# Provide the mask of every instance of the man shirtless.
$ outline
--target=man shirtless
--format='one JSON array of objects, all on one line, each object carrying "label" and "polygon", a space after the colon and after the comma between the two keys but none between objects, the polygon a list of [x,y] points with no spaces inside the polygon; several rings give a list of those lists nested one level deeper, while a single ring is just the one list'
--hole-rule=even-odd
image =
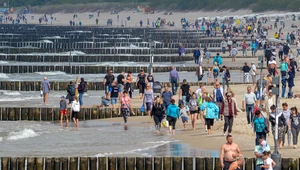
[{"label": "man shirtless", "polygon": [[[239,146],[235,143],[233,143],[232,139],[232,135],[227,135],[226,137],[227,143],[223,144],[221,148],[220,154],[220,158],[221,166],[223,169],[224,170],[229,170],[231,164],[236,161],[239,156],[241,156],[241,152]],[[238,167],[237,169],[239,169]]]}]

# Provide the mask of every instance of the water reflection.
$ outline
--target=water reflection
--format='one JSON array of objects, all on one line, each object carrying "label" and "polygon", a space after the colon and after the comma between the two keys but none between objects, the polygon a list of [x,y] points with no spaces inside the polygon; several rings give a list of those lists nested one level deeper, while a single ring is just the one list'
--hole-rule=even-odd
[{"label": "water reflection", "polygon": [[219,151],[217,150],[197,149],[196,149],[189,147],[190,146],[186,144],[182,144],[178,142],[172,142],[152,149],[146,150],[140,151],[142,152],[137,152],[137,154],[146,154],[150,156],[164,156],[168,155],[174,157],[219,157]]}]

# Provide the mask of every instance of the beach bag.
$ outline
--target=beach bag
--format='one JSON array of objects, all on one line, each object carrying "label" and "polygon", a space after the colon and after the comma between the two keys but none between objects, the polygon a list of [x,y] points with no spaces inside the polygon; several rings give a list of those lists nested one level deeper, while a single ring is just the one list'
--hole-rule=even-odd
[{"label": "beach bag", "polygon": [[143,103],[140,109],[140,112],[145,112],[145,105]]},{"label": "beach bag", "polygon": [[204,119],[206,117],[207,109],[206,111],[206,107],[202,112]]},{"label": "beach bag", "polygon": [[168,120],[164,119],[163,121],[163,125],[166,127],[169,127],[169,123]]},{"label": "beach bag", "polygon": [[40,93],[40,97],[43,97],[43,91],[41,89]]}]

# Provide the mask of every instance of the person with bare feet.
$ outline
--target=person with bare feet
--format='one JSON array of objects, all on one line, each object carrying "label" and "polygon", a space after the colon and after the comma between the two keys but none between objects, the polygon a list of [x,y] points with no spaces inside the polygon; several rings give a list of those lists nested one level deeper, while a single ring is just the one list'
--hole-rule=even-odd
[{"label": "person with bare feet", "polygon": [[[221,166],[223,169],[224,170],[229,170],[229,169],[231,166],[231,164],[235,165],[237,162],[235,161],[238,161],[242,155],[241,151],[238,145],[239,144],[234,143],[233,140],[232,135],[227,135],[226,137],[227,143],[223,144],[221,147],[220,156],[220,160]],[[240,167],[236,166],[235,169],[240,169],[238,168]],[[233,165],[231,169],[234,169]]]},{"label": "person with bare feet", "polygon": [[214,103],[212,101],[210,97],[205,97],[205,101],[202,105],[200,109],[202,112],[203,110],[203,114],[205,118],[206,126],[207,124],[208,134],[212,134],[212,128],[214,124],[214,118],[215,120],[218,116],[219,112],[219,107]]},{"label": "person with bare feet", "polygon": [[130,114],[130,110],[134,116],[134,114],[135,114],[132,109],[131,104],[131,100],[129,96],[128,97],[128,93],[125,89],[123,92],[123,95],[120,100],[121,102],[119,113],[120,114],[121,112],[124,120],[124,126],[128,125],[127,124],[128,118]]},{"label": "person with bare feet", "polygon": [[226,99],[224,99],[223,103],[222,101],[221,110],[220,112],[223,118],[224,115],[224,120],[225,120],[224,124],[223,135],[224,135],[224,137],[228,127],[228,135],[230,135],[232,131],[233,122],[237,115],[237,107],[235,100],[232,100],[232,96],[234,96],[229,92],[230,93],[226,93]]},{"label": "person with bare feet", "polygon": [[146,89],[146,84],[148,84],[147,78],[146,77],[146,73],[145,75],[144,70],[140,70],[140,74],[138,74],[136,81],[136,87],[138,87],[140,96],[140,100],[141,99],[144,97],[145,87]]},{"label": "person with bare feet", "polygon": [[175,100],[173,99],[171,99],[171,104],[168,106],[166,114],[167,115],[167,119],[169,123],[169,129],[171,134],[174,135],[175,135],[175,128],[176,122],[180,115],[180,112],[178,107],[175,103]]},{"label": "person with bare feet", "polygon": [[188,116],[188,110],[187,112],[186,108],[182,102],[179,106],[180,110],[180,114],[183,125],[184,126],[184,130],[187,130]]},{"label": "person with bare feet", "polygon": [[72,118],[74,122],[74,127],[79,127],[78,114],[80,111],[80,104],[76,95],[74,98],[74,101],[72,103]]},{"label": "person with bare feet", "polygon": [[61,117],[60,122],[62,125],[63,119],[64,116],[66,119],[66,123],[68,123],[68,119],[67,108],[67,103],[64,96],[61,96],[60,105],[60,111]]}]

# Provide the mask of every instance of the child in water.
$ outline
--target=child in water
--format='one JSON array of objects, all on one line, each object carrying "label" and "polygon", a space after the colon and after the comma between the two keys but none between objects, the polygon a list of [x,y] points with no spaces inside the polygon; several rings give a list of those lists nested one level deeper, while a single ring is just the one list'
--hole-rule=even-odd
[{"label": "child in water", "polygon": [[66,119],[66,123],[68,123],[68,119],[67,108],[67,103],[64,96],[61,96],[60,105],[60,112],[61,116],[60,123],[64,122],[63,121],[63,117],[67,118]]}]

